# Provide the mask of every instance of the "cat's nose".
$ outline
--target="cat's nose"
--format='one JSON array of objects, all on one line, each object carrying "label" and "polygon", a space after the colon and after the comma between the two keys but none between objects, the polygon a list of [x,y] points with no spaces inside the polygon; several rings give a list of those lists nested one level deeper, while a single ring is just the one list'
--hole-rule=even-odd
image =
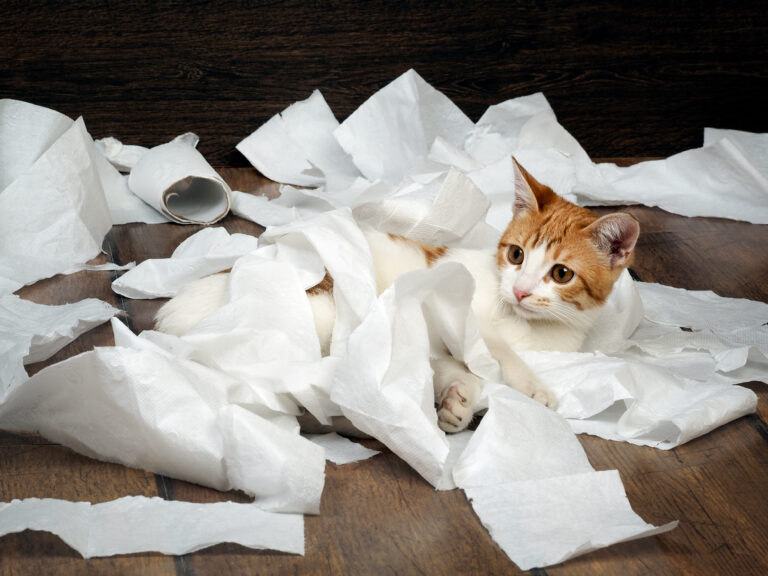
[{"label": "cat's nose", "polygon": [[514,287],[514,293],[516,298],[518,302],[522,301],[524,298],[530,295],[530,293],[517,287]]}]

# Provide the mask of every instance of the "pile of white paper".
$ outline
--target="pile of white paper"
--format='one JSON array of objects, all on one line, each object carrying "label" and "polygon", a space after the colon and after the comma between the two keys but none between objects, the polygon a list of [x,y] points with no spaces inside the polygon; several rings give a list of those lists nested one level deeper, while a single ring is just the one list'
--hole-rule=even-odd
[{"label": "pile of white paper", "polygon": [[[286,184],[276,201],[232,192],[232,211],[269,227],[259,240],[213,228],[191,236],[167,259],[145,261],[113,283],[115,292],[131,297],[171,296],[193,279],[231,267],[228,301],[181,337],[149,331],[136,336],[114,318],[115,347],[93,350],[49,367],[27,380],[20,362],[54,320],[21,331],[10,321],[0,344],[13,353],[0,410],[0,428],[37,432],[89,455],[226,490],[234,487],[254,496],[254,504],[222,506],[221,513],[238,515],[229,525],[208,521],[183,542],[125,538],[103,526],[113,509],[125,510],[127,527],[143,521],[159,535],[168,503],[130,499],[102,505],[29,500],[0,508],[0,534],[30,528],[54,531],[87,556],[154,550],[177,554],[224,540],[294,552],[302,551],[301,514],[318,512],[326,457],[342,462],[370,455],[364,451],[333,456],[334,437],[313,441],[300,435],[296,417],[306,410],[323,425],[345,416],[360,430],[378,438],[438,489],[462,488],[493,537],[521,568],[547,565],[616,542],[661,533],[675,526],[650,527],[632,511],[616,471],[594,472],[572,431],[664,448],[674,447],[755,409],[756,395],[735,383],[768,379],[768,305],[634,282],[624,274],[582,352],[524,352],[524,357],[558,396],[558,414],[500,384],[500,369],[481,340],[470,309],[474,280],[460,264],[445,265],[404,276],[377,297],[373,264],[360,224],[430,242],[492,249],[511,215],[513,155],[537,177],[563,195],[581,202],[643,202],[668,208],[768,223],[764,137],[708,130],[706,146],[663,161],[622,168],[593,164],[578,142],[561,127],[543,95],[537,94],[494,105],[474,124],[451,101],[410,70],[374,95],[340,125],[319,92],[285,109],[237,146],[263,174]],[[437,427],[429,358],[435,346],[445,346],[486,383],[482,404],[488,411],[476,432],[447,436]],[[333,275],[336,315],[330,356],[323,357],[305,292],[327,273]],[[42,109],[34,110],[57,129],[16,158],[0,140],[0,163],[28,166],[70,132],[75,149],[86,135],[82,126]],[[68,258],[67,267],[93,256],[106,229],[106,201],[83,191],[83,229],[90,243],[64,236],[62,243],[80,242],[83,250]],[[140,165],[151,153],[107,139],[100,144],[110,160],[141,180]],[[126,180],[84,144],[81,158],[94,186]],[[52,263],[24,276],[0,259],[6,290],[65,269]],[[174,523],[198,523],[204,507],[173,511]],[[285,530],[260,530],[276,511],[285,516]],[[173,153],[189,154],[195,147],[176,141]],[[11,190],[26,167],[4,182]],[[217,203],[218,192],[204,193]]]}]

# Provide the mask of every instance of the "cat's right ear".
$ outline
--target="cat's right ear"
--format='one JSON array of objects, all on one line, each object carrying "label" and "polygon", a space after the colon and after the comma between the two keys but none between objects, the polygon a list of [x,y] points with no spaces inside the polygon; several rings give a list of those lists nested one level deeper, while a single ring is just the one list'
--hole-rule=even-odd
[{"label": "cat's right ear", "polygon": [[530,181],[532,178],[528,172],[522,167],[514,157],[512,157],[514,170],[514,191],[515,197],[513,207],[513,215],[516,216],[527,212],[531,213],[540,211],[538,201]]}]

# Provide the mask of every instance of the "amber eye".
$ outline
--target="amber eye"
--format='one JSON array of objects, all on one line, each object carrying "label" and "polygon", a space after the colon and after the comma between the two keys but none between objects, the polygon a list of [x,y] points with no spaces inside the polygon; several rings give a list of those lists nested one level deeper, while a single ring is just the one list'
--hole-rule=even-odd
[{"label": "amber eye", "polygon": [[557,283],[564,284],[570,281],[574,276],[574,271],[561,264],[556,264],[551,271],[551,276]]},{"label": "amber eye", "polygon": [[516,265],[520,265],[524,260],[524,252],[522,248],[516,245],[512,245],[508,247],[507,257],[510,263]]}]

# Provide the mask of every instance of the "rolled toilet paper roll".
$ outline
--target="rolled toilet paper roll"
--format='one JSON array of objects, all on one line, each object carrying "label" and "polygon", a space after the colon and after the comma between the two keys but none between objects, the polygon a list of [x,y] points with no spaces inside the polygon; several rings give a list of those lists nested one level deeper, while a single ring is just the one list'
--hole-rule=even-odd
[{"label": "rolled toilet paper roll", "polygon": [[189,224],[208,224],[216,222],[225,217],[230,208],[231,189],[221,177],[195,148],[188,138],[180,137],[170,142],[153,148],[143,155],[132,169],[129,178],[129,187],[133,193],[175,222]]}]

